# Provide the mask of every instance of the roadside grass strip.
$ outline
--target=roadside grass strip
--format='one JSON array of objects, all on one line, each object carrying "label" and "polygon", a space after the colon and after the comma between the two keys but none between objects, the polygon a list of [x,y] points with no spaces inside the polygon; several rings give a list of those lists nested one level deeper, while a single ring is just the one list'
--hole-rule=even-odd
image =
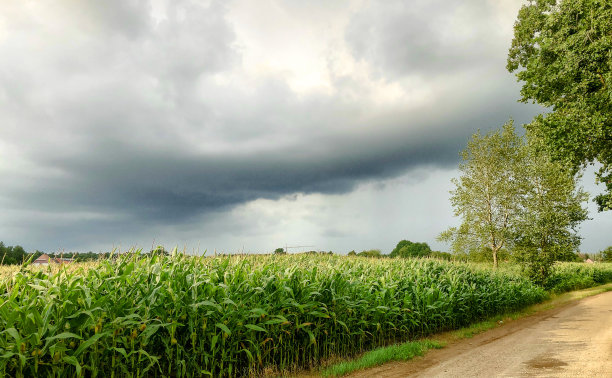
[{"label": "roadside grass strip", "polygon": [[415,341],[379,348],[365,353],[360,357],[354,360],[340,363],[331,366],[322,372],[322,376],[342,376],[352,372],[376,366],[395,361],[406,361],[418,356],[422,356],[430,349],[438,349],[443,347],[443,344],[437,341],[424,339],[424,340]]}]

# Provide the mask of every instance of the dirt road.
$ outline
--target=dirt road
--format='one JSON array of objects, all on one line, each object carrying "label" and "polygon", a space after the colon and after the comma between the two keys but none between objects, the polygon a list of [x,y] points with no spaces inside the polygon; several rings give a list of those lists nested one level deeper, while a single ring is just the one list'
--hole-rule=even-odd
[{"label": "dirt road", "polygon": [[525,318],[521,319],[471,338],[450,345],[443,349],[431,351],[424,357],[407,362],[389,364],[360,372],[350,377],[549,377],[612,377],[612,292],[607,292]]}]

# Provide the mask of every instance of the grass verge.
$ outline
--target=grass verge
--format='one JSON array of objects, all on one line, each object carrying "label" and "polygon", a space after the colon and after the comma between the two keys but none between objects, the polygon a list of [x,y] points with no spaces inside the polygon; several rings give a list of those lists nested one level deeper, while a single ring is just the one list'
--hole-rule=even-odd
[{"label": "grass verge", "polygon": [[365,353],[357,359],[336,364],[329,367],[322,372],[322,376],[341,376],[359,370],[375,366],[394,361],[403,361],[411,359],[417,356],[422,356],[428,350],[434,348],[443,348],[442,344],[436,341],[424,339],[424,340],[415,341],[378,348]]},{"label": "grass verge", "polygon": [[378,348],[364,354],[353,360],[336,363],[325,368],[321,372],[321,376],[342,376],[360,370],[381,365],[388,362],[397,361],[406,361],[418,356],[422,356],[430,349],[439,349],[451,343],[473,336],[511,321],[564,305],[564,304],[612,290],[612,283],[581,290],[555,295],[551,295],[551,298],[541,303],[530,306],[522,310],[499,315],[460,329],[433,335],[429,338]]}]

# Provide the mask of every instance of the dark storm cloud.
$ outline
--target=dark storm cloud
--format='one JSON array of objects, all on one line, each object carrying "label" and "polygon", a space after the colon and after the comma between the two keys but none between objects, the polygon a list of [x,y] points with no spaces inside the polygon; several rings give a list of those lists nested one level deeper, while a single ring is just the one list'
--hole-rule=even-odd
[{"label": "dark storm cloud", "polygon": [[[140,231],[150,226],[181,224],[259,198],[275,199],[291,193],[348,193],[360,182],[389,178],[423,166],[454,167],[458,152],[473,131],[500,126],[510,115],[526,123],[534,110],[516,105],[517,88],[511,76],[503,72],[503,56],[496,58],[497,70],[485,59],[487,46],[475,37],[465,36],[463,45],[449,46],[435,25],[459,9],[454,5],[430,21],[422,16],[441,4],[421,5],[415,11],[398,3],[368,9],[354,16],[346,35],[356,57],[365,61],[388,80],[422,74],[436,99],[418,107],[405,100],[393,104],[375,103],[353,78],[332,77],[335,95],[319,93],[296,94],[283,79],[268,73],[252,79],[240,73],[241,55],[222,3],[168,2],[159,19],[152,4],[146,1],[118,2],[75,1],[58,8],[40,4],[29,10],[16,5],[3,5],[9,38],[0,39],[0,81],[2,159],[9,164],[0,165],[5,182],[0,190],[0,200],[5,211],[16,216],[0,226],[46,247],[58,240],[81,245],[87,240]],[[454,74],[454,80],[429,82],[427,76],[441,73]],[[479,9],[473,6],[467,10],[470,17]],[[228,74],[243,80],[227,80]]]},{"label": "dark storm cloud", "polygon": [[[378,121],[385,126],[397,124],[394,132],[380,133],[376,127],[358,137],[329,135],[326,141],[310,138],[307,131],[303,134],[301,144],[268,149],[245,154],[238,150],[214,154],[196,154],[177,142],[148,148],[149,138],[145,137],[142,146],[138,140],[107,139],[108,130],[79,140],[88,151],[80,146],[70,153],[69,145],[63,150],[42,151],[31,155],[45,171],[60,170],[64,174],[47,180],[40,186],[16,187],[12,196],[38,209],[68,208],[75,206],[93,211],[97,210],[130,209],[137,217],[154,222],[182,221],[205,212],[259,198],[273,198],[295,192],[341,193],[351,190],[359,181],[392,177],[409,169],[425,165],[451,167],[457,163],[457,153],[465,143],[465,130],[471,130],[480,125],[495,126],[501,121],[498,112],[482,108],[482,113],[458,115],[455,111],[439,117],[453,127],[445,128],[431,120],[385,119]],[[492,100],[488,105],[496,109],[501,105]],[[314,109],[299,111],[303,116]]]}]

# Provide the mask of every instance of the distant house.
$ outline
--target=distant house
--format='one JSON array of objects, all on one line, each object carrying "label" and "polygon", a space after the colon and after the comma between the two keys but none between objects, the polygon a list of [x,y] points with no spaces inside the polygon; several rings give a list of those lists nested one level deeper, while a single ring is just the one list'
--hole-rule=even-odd
[{"label": "distant house", "polygon": [[50,263],[62,264],[67,263],[71,263],[75,260],[71,259],[65,258],[53,258],[46,254],[42,255],[32,262],[33,265],[47,265]]},{"label": "distant house", "polygon": [[48,265],[51,260],[51,259],[47,254],[43,254],[31,263],[34,265]]},{"label": "distant house", "polygon": [[585,263],[591,264],[595,262],[589,258],[585,260]]}]

